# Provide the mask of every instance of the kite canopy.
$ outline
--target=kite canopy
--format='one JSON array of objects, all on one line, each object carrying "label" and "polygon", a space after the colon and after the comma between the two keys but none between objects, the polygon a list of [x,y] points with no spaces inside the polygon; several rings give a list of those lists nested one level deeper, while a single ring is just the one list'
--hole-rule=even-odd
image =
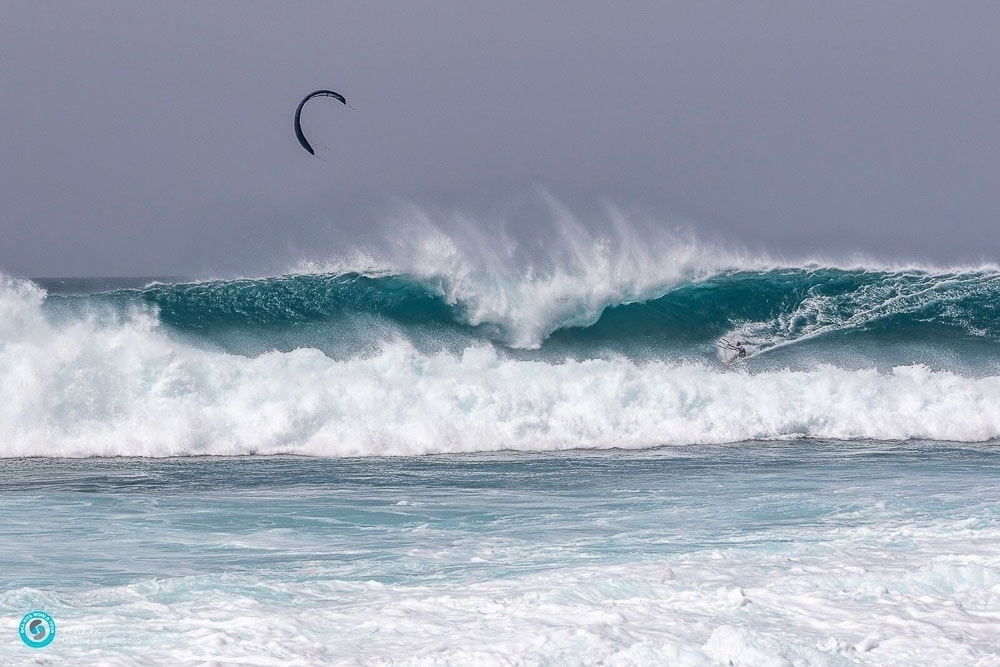
[{"label": "kite canopy", "polygon": [[338,100],[345,105],[347,105],[346,98],[339,93],[329,90],[318,90],[309,94],[301,100],[296,110],[294,118],[294,126],[296,137],[303,148],[312,155],[315,155],[315,151],[305,137],[302,130],[301,125],[300,118],[302,110],[305,104],[312,99],[318,97],[331,97]]}]

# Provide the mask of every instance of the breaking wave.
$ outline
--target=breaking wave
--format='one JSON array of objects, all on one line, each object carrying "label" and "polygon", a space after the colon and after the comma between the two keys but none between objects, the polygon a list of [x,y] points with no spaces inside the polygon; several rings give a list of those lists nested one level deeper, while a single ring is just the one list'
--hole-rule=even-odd
[{"label": "breaking wave", "polygon": [[[902,274],[812,268],[729,272],[685,282],[585,317],[582,305],[540,330],[530,350],[516,345],[525,338],[513,306],[505,316],[483,321],[439,284],[402,276],[324,275],[152,286],[84,295],[50,295],[31,282],[7,279],[0,288],[0,389],[7,398],[0,407],[0,452],[4,456],[178,455],[276,453],[341,456],[400,455],[509,449],[626,448],[798,437],[978,441],[1000,438],[1000,416],[994,408],[1000,382],[985,360],[976,364],[976,345],[996,345],[996,274]],[[751,358],[734,366],[719,365],[713,343],[721,336],[741,336],[750,346]],[[873,360],[901,346],[928,358],[888,365]]]}]

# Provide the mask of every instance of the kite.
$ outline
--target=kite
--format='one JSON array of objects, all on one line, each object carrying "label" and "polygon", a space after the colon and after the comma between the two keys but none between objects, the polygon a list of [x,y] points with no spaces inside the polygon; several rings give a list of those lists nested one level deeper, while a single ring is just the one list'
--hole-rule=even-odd
[{"label": "kite", "polygon": [[318,90],[309,94],[301,100],[296,110],[294,118],[294,126],[296,137],[303,148],[313,156],[315,152],[303,133],[300,120],[301,113],[304,106],[307,102],[317,97],[331,97],[338,100],[345,105],[349,106],[345,97],[339,93],[329,90]]}]

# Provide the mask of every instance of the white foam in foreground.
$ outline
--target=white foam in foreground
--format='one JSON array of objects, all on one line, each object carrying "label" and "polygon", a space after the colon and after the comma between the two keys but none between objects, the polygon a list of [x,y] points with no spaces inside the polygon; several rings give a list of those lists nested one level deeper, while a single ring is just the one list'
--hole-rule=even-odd
[{"label": "white foam in foreground", "polygon": [[[39,606],[60,611],[58,641],[43,657],[80,664],[246,664],[269,665],[355,664],[488,664],[731,665],[745,667],[805,665],[1000,665],[1000,562],[986,544],[958,531],[952,541],[935,531],[910,526],[886,536],[916,542],[921,548],[891,555],[875,545],[869,530],[830,529],[825,545],[841,558],[768,556],[750,548],[696,553],[658,564],[583,565],[468,584],[414,585],[340,581],[322,573],[231,574],[178,578],[64,594],[25,590],[0,595],[3,625],[14,628],[19,610]],[[0,648],[10,656],[23,656],[27,650],[12,636]],[[966,556],[930,555],[923,548],[942,553],[958,547]]]},{"label": "white foam in foreground", "polygon": [[189,347],[160,332],[154,317],[138,314],[126,322],[107,326],[84,320],[56,326],[45,321],[40,308],[42,293],[23,283],[7,284],[0,298],[0,457],[286,453],[330,456],[395,455],[511,449],[530,450],[653,446],[663,444],[715,443],[797,436],[828,438],[986,440],[1000,437],[1000,377],[970,378],[917,366],[898,367],[887,373],[823,367],[813,370],[747,374],[708,366],[597,360],[557,364],[499,359],[492,347],[469,349],[460,357],[423,355],[403,342],[388,343],[372,358],[337,362],[310,348],[249,358]]}]

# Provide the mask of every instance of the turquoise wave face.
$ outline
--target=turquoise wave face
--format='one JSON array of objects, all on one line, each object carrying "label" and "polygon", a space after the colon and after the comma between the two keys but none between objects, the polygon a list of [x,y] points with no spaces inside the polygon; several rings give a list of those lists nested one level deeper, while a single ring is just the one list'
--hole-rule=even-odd
[{"label": "turquoise wave face", "polygon": [[631,345],[620,345],[622,351],[641,349],[654,354],[659,350],[696,355],[722,339],[742,341],[751,358],[765,356],[785,361],[805,352],[825,354],[835,352],[869,356],[878,351],[905,348],[901,361],[912,360],[914,348],[944,348],[979,359],[993,353],[1000,336],[1000,275],[993,273],[940,274],[791,269],[762,272],[731,272],[676,287],[657,299],[609,307],[595,324],[586,328],[555,331],[550,337],[550,344],[562,343],[569,347],[588,342],[599,346],[629,341]]},{"label": "turquoise wave face", "polygon": [[456,286],[444,278],[421,279],[405,275],[296,275],[271,278],[189,283],[161,283],[89,294],[50,294],[46,306],[56,313],[91,311],[96,307],[120,314],[137,309],[152,309],[163,326],[181,336],[244,355],[314,346],[339,359],[371,352],[387,339],[405,339],[423,350],[460,350],[475,344],[490,344],[517,358],[591,358],[617,354],[632,358],[714,359],[719,340],[743,340],[751,358],[768,365],[833,355],[845,363],[878,361],[912,363],[914,355],[976,364],[991,356],[1000,338],[1000,273],[984,271],[957,273],[867,271],[826,268],[789,268],[764,271],[731,271],[665,286],[639,296],[612,294],[590,299],[585,288],[568,297],[533,287],[529,279],[512,284],[490,283]]}]

